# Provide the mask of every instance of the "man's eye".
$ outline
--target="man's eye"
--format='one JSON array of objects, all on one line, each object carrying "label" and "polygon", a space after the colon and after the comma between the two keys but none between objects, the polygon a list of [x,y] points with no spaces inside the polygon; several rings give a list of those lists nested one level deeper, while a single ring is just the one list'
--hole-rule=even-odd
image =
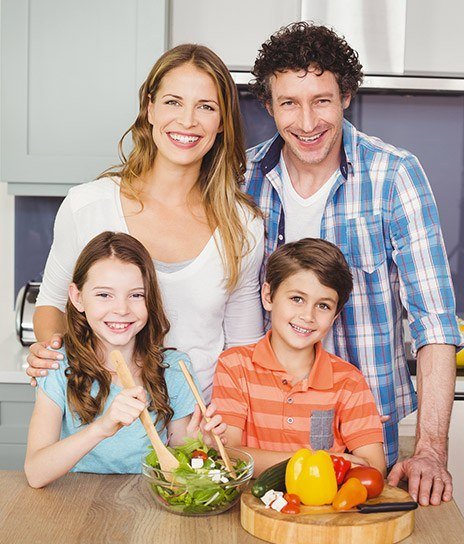
[{"label": "man's eye", "polygon": [[330,103],[330,100],[328,99],[320,99],[318,102],[318,103],[323,105],[326,104]]},{"label": "man's eye", "polygon": [[281,106],[290,106],[294,104],[294,102],[290,100],[286,101],[285,101],[281,103]]}]

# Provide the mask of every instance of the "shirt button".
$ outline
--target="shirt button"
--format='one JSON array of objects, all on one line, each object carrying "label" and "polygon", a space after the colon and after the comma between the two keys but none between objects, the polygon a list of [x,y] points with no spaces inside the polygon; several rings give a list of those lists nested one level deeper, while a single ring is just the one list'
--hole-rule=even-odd
[{"label": "shirt button", "polygon": [[281,234],[279,234],[278,237],[279,240],[283,240],[283,235]]},{"label": "shirt button", "polygon": [[287,385],[288,381],[286,379],[282,379],[282,383],[285,385]]},{"label": "shirt button", "polygon": [[295,421],[294,420],[292,417],[288,417],[290,418],[287,418],[287,422],[290,424],[291,424]]},{"label": "shirt button", "polygon": [[293,398],[288,398],[287,401],[287,403],[292,404],[293,402]]}]

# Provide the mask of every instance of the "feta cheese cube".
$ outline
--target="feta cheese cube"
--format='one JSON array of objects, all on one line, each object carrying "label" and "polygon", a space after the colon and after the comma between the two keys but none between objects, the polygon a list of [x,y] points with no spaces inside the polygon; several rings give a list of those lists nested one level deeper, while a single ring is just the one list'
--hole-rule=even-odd
[{"label": "feta cheese cube", "polygon": [[220,480],[222,483],[226,483],[230,481],[229,480],[226,476],[222,476],[220,479]]},{"label": "feta cheese cube", "polygon": [[190,463],[192,468],[194,469],[198,469],[203,467],[204,463],[204,460],[201,458],[192,458]]},{"label": "feta cheese cube", "polygon": [[282,497],[284,496],[281,496],[272,502],[271,507],[273,509],[279,512],[281,511],[283,507],[287,505],[287,501]]},{"label": "feta cheese cube", "polygon": [[267,491],[261,498],[261,501],[267,506],[265,507],[269,507],[272,502],[277,498],[276,493],[275,491],[271,489],[272,490]]},{"label": "feta cheese cube", "polygon": [[218,469],[213,469],[209,471],[208,474],[213,482],[217,483],[220,482],[221,477],[220,472],[222,472]]}]

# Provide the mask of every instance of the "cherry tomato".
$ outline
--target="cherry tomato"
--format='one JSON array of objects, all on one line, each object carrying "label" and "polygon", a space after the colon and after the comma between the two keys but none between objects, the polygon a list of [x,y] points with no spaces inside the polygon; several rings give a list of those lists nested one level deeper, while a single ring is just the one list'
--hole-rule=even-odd
[{"label": "cherry tomato", "polygon": [[208,457],[207,453],[201,450],[194,450],[192,453],[191,458],[200,458],[204,460],[206,460]]},{"label": "cherry tomato", "polygon": [[344,481],[346,481],[350,478],[357,478],[366,487],[368,494],[368,498],[373,498],[379,496],[384,487],[384,480],[382,475],[375,467],[369,467],[359,466],[350,469],[347,473]]},{"label": "cherry tomato", "polygon": [[299,507],[301,503],[300,497],[298,495],[294,494],[285,493],[284,495],[284,499],[286,500],[288,504],[291,504]]},{"label": "cherry tomato", "polygon": [[300,513],[300,509],[299,505],[289,503],[282,508],[281,513],[288,514],[298,514]]}]

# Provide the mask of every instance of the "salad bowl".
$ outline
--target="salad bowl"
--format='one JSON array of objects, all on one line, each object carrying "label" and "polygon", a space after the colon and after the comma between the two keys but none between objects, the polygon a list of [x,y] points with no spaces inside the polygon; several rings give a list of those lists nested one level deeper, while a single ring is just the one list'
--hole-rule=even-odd
[{"label": "salad bowl", "polygon": [[[156,455],[153,451],[142,458],[142,473],[156,503],[165,509],[176,514],[192,516],[203,516],[222,513],[234,506],[238,501],[242,492],[246,489],[253,474],[254,465],[253,458],[246,452],[233,448],[226,448],[233,467],[233,474],[227,470],[217,451],[212,448],[193,449],[192,443],[185,446],[170,448],[179,461],[179,467],[173,471],[161,471]],[[192,459],[199,456],[202,451],[203,466],[196,468],[192,468]]]}]

